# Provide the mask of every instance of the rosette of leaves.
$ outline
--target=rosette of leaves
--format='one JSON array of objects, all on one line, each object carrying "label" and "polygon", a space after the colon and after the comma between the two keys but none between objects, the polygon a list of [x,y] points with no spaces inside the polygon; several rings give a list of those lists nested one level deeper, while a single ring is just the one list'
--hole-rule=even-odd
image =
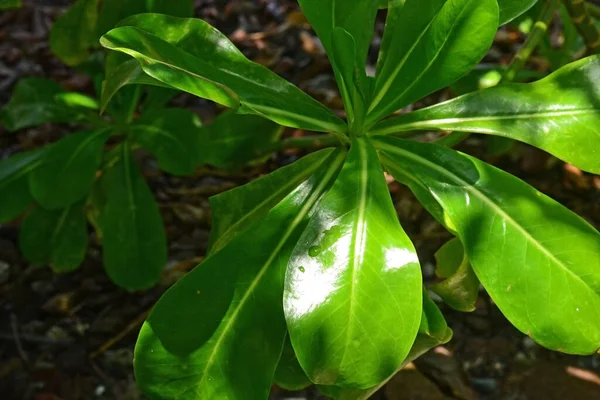
[{"label": "rosette of leaves", "polygon": [[[141,79],[182,90],[249,114],[259,115],[285,126],[329,133],[340,139],[337,147],[320,150],[249,184],[211,199],[214,218],[210,253],[206,260],[164,294],[143,326],[136,347],[134,364],[138,383],[152,399],[267,399],[272,382],[294,389],[314,383],[326,394],[338,399],[365,399],[407,362],[432,347],[450,340],[451,333],[434,303],[423,292],[419,261],[414,248],[399,222],[384,178],[384,170],[409,187],[430,213],[454,235],[459,244],[440,254],[447,283],[434,289],[456,308],[470,310],[471,288],[482,285],[503,313],[517,328],[547,348],[574,354],[592,354],[600,345],[600,234],[580,217],[517,178],[471,156],[437,144],[417,142],[397,137],[414,130],[454,130],[507,137],[536,146],[588,172],[600,173],[599,56],[579,60],[534,83],[500,85],[461,96],[447,102],[398,116],[393,113],[461,78],[479,63],[492,43],[498,25],[526,10],[534,2],[483,0],[389,0],[388,15],[375,77],[366,76],[365,61],[380,0],[299,0],[300,5],[329,55],[346,109],[346,121],[271,71],[246,59],[225,36],[202,20],[173,18],[155,14],[138,15],[127,19],[100,39],[103,46],[132,56],[121,76],[109,74],[108,87],[121,87]],[[519,8],[501,20],[509,3]],[[466,293],[453,297],[456,286]]]}]

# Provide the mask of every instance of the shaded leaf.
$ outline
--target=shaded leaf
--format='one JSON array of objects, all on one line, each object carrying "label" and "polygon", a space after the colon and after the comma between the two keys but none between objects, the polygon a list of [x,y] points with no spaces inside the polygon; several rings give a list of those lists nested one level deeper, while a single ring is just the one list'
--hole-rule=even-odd
[{"label": "shaded leaf", "polygon": [[398,222],[380,163],[375,150],[366,138],[354,139],[347,160],[333,187],[321,202],[294,250],[287,272],[284,296],[284,306],[289,334],[300,363],[313,383],[359,388],[368,388],[377,384],[390,375],[406,357],[417,334],[421,312],[422,293],[421,272],[414,247]]},{"label": "shaded leaf", "polygon": [[282,125],[312,130],[342,132],[346,130],[345,124],[328,109],[293,85],[264,67],[250,61],[222,34],[205,22],[198,19],[181,19],[158,14],[144,14],[131,17],[122,22],[120,27],[112,30],[102,37],[101,42],[106,48],[126,53],[137,59],[146,74],[170,86],[233,108],[241,107],[241,111],[264,116]]},{"label": "shaded leaf", "polygon": [[391,134],[399,131],[425,129],[455,130],[503,136],[530,144],[546,151],[561,159],[589,172],[600,173],[600,135],[597,130],[600,120],[600,56],[591,56],[568,65],[539,81],[527,84],[507,84],[468,94],[446,102],[381,122],[372,131],[373,135]]},{"label": "shaded leaf", "polygon": [[393,175],[401,177],[410,186],[427,188],[443,208],[454,225],[476,275],[505,316],[520,330],[545,347],[573,354],[591,354],[600,347],[600,260],[600,234],[581,218],[556,202],[515,177],[474,158],[441,146],[412,142],[394,138],[383,138],[375,140],[385,164]]},{"label": "shaded leaf", "polygon": [[142,329],[137,343],[134,364],[138,383],[150,397],[163,399],[182,398],[263,400],[268,397],[272,379],[280,356],[286,332],[281,300],[285,268],[294,246],[318,202],[335,178],[345,156],[342,151],[337,151],[325,162],[320,170],[291,193],[250,229],[238,235],[220,251],[216,252],[166,292],[156,305]]},{"label": "shaded leaf", "polygon": [[296,355],[288,336],[286,336],[282,351],[273,380],[276,385],[284,389],[291,391],[301,390],[313,384],[312,383],[298,362]]},{"label": "shaded leaf", "polygon": [[98,130],[71,134],[63,138],[54,144],[44,153],[42,160],[42,168],[35,169],[30,175],[30,189],[33,196],[42,206],[48,209],[55,209],[64,208],[80,200],[88,194],[91,189],[101,162],[104,143],[110,136],[110,132],[106,130]]},{"label": "shaded leaf", "polygon": [[20,0],[0,0],[0,10],[4,10],[16,8],[20,8],[22,5],[22,1]]},{"label": "shaded leaf", "polygon": [[49,41],[52,52],[62,61],[66,64],[71,66],[79,64],[85,61],[89,56],[89,49],[97,45],[98,38],[96,32],[96,27],[98,15],[98,0],[76,0],[73,6],[67,10],[67,12],[58,18],[51,29]]},{"label": "shaded leaf", "polygon": [[503,25],[511,21],[517,17],[521,15],[531,8],[538,0],[497,0],[499,5],[499,25]]}]

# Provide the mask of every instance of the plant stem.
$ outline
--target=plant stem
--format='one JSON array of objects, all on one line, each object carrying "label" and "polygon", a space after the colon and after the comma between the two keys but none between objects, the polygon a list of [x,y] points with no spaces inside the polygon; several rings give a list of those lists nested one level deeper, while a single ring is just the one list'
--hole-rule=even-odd
[{"label": "plant stem", "polygon": [[525,42],[519,50],[509,65],[500,82],[500,84],[514,81],[518,72],[524,67],[526,62],[531,56],[535,48],[539,45],[555,15],[556,11],[560,4],[560,0],[547,0],[542,12],[533,26]]},{"label": "plant stem", "polygon": [[588,55],[600,53],[600,32],[593,23],[588,13],[588,9],[584,0],[564,0],[564,4],[577,30],[582,37],[586,46]]},{"label": "plant stem", "polygon": [[322,135],[312,135],[300,137],[293,137],[285,139],[276,143],[276,150],[282,150],[291,148],[302,149],[308,149],[310,150],[318,148],[340,145],[340,141],[338,137],[334,135],[330,134],[324,134]]}]

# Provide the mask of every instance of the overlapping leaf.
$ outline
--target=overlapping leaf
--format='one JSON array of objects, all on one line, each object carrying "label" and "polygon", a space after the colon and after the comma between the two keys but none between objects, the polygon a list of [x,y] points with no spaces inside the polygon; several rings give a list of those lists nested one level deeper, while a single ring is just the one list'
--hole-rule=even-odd
[{"label": "overlapping leaf", "polygon": [[312,130],[342,132],[346,130],[345,124],[328,109],[293,85],[264,67],[250,61],[222,34],[205,22],[197,19],[181,19],[158,14],[144,14],[131,17],[121,23],[121,27],[112,30],[102,37],[101,44],[107,48],[129,54],[138,60],[142,69],[150,76],[170,86],[233,108],[241,106],[242,111],[261,115],[282,125]]},{"label": "overlapping leaf", "polygon": [[97,44],[97,38],[96,27],[98,16],[97,11],[99,0],[77,0],[71,8],[64,14],[56,20],[50,33],[50,48],[57,57],[66,64],[71,66],[79,64],[86,60],[89,55],[89,49]]},{"label": "overlapping leaf", "polygon": [[471,157],[447,148],[392,138],[376,139],[377,146],[383,153],[384,164],[392,174],[412,187],[426,188],[437,200],[453,224],[477,276],[504,315],[520,330],[547,348],[575,354],[589,354],[595,352],[600,346],[600,234],[580,217],[515,177]]},{"label": "overlapping leaf", "polygon": [[272,379],[280,356],[286,333],[285,321],[281,302],[284,272],[292,250],[316,205],[334,180],[345,156],[344,152],[338,150],[327,159],[320,170],[291,193],[251,228],[239,234],[224,247],[187,275],[166,293],[157,304],[142,329],[136,348],[135,367],[138,383],[153,398],[167,399],[178,398],[262,400],[268,397]]},{"label": "overlapping leaf", "polygon": [[320,384],[359,388],[368,388],[378,384],[392,373],[406,357],[416,336],[421,312],[422,292],[420,269],[414,247],[399,224],[376,152],[366,138],[354,140],[345,165],[331,190],[320,204],[294,250],[288,269],[284,297],[284,305],[289,334],[300,363],[312,382]]},{"label": "overlapping leaf", "polygon": [[298,360],[290,340],[289,341],[289,336],[286,336],[282,351],[273,380],[276,385],[290,391],[296,391],[301,390],[313,384],[312,383],[298,362]]},{"label": "overlapping leaf", "polygon": [[15,155],[0,161],[0,197],[2,200],[0,203],[0,223],[9,221],[15,218],[23,212],[33,201],[29,188],[29,174],[40,165],[40,160],[45,149],[35,150]]},{"label": "overlapping leaf", "polygon": [[539,0],[497,0],[499,5],[499,25],[503,25],[511,21],[519,16],[524,13],[532,7]]},{"label": "overlapping leaf", "polygon": [[429,129],[455,130],[503,136],[530,144],[545,150],[559,158],[587,171],[600,174],[600,135],[597,128],[600,124],[600,56],[593,56],[572,63],[541,80],[530,84],[510,84],[494,87],[462,96],[447,102],[387,120],[383,121],[373,128],[372,135],[388,134],[404,130]]}]

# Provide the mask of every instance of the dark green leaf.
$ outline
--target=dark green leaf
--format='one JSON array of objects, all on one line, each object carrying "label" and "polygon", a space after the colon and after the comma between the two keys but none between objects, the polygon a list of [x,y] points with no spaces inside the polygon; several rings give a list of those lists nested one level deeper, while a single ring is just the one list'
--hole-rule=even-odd
[{"label": "dark green leaf", "polygon": [[101,181],[103,191],[106,201],[101,210],[100,221],[103,234],[103,248],[104,264],[110,278],[121,287],[131,290],[148,289],[158,282],[167,260],[167,244],[161,216],[153,196],[137,166],[131,159],[129,147],[125,142],[120,159],[107,170]]},{"label": "dark green leaf", "polygon": [[98,0],[77,0],[73,6],[64,14],[56,20],[50,33],[50,47],[53,53],[62,61],[66,64],[71,66],[79,64],[85,61],[89,56],[89,49],[97,45],[98,38],[96,32],[98,13]]},{"label": "dark green leaf", "polygon": [[371,124],[397,110],[402,108],[423,97],[452,83],[466,74],[483,58],[492,43],[496,30],[498,19],[498,6],[496,0],[432,0],[425,2],[421,0],[394,1],[388,11],[388,18],[377,69],[377,79],[367,121]]},{"label": "dark green leaf", "polygon": [[469,263],[469,260],[459,239],[455,238],[444,245],[436,254],[437,267],[436,274],[447,278],[441,282],[431,285],[429,289],[441,297],[446,304],[459,311],[468,312],[475,310],[475,304],[478,296],[480,284],[478,279]]},{"label": "dark green leaf", "polygon": [[64,208],[80,200],[88,194],[93,184],[102,159],[102,154],[105,141],[109,138],[110,132],[106,130],[98,130],[71,134],[58,141],[44,153],[42,160],[42,168],[35,169],[30,176],[30,189],[33,196],[42,206],[48,209]]},{"label": "dark green leaf", "polygon": [[221,250],[215,253],[171,288],[157,303],[141,331],[136,348],[134,365],[138,383],[150,397],[160,399],[198,399],[263,400],[268,397],[272,379],[280,356],[286,332],[281,300],[284,272],[293,248],[307,223],[311,213],[336,176],[345,156],[342,151],[337,151],[327,160],[319,171],[290,194],[250,229],[238,235]]},{"label": "dark green leaf", "polygon": [[20,8],[22,5],[22,1],[20,0],[0,0],[0,10],[4,10],[16,8]]},{"label": "dark green leaf", "polygon": [[250,61],[222,34],[205,22],[198,19],[182,19],[156,14],[144,14],[131,17],[121,23],[121,27],[112,30],[102,37],[101,44],[107,48],[131,55],[139,61],[142,69],[150,76],[170,86],[233,108],[241,107],[241,111],[261,115],[282,125],[312,130],[342,132],[346,130],[345,123],[324,106],[282,78],[260,65]]},{"label": "dark green leaf", "polygon": [[0,161],[0,200],[0,223],[9,221],[20,215],[34,201],[29,190],[29,174],[40,165],[40,160],[45,149],[38,149],[31,151],[15,155]]},{"label": "dark green leaf", "polygon": [[7,130],[12,131],[49,122],[76,122],[81,120],[82,114],[87,107],[93,109],[97,105],[93,99],[77,93],[70,93],[57,83],[51,80],[40,78],[26,78],[19,81],[16,85],[9,103],[2,110],[2,122]]},{"label": "dark green leaf", "polygon": [[290,193],[311,175],[331,153],[333,149],[324,149],[310,154],[291,164],[242,186],[210,198],[210,204],[212,212],[212,225],[209,243],[210,253],[214,253],[222,248],[238,234],[265,215],[286,196]]},{"label": "dark green leaf", "polygon": [[229,111],[222,114],[209,124],[202,127],[199,138],[198,148],[199,158],[201,162],[209,164],[218,168],[233,171],[239,170],[252,161],[262,161],[271,153],[282,132],[282,127],[267,119],[253,115],[238,114],[233,111]]},{"label": "dark green leaf", "polygon": [[273,380],[276,385],[287,390],[292,391],[301,390],[313,384],[312,383],[298,362],[296,355],[288,336],[286,337],[281,355]]},{"label": "dark green leaf", "polygon": [[572,63],[541,80],[530,84],[507,84],[468,94],[443,103],[384,121],[373,128],[372,135],[389,134],[404,130],[425,129],[455,130],[503,136],[530,144],[545,150],[559,158],[589,172],[600,173],[600,135],[597,128],[600,124],[600,78],[600,56],[593,56]]},{"label": "dark green leaf", "polygon": [[561,205],[515,177],[469,156],[441,146],[407,141],[395,138],[381,138],[376,141],[386,166],[395,177],[400,176],[409,186],[426,188],[437,199],[456,229],[457,235],[463,244],[475,273],[494,301],[505,315],[517,328],[547,348],[575,354],[591,354],[600,347],[600,243],[600,234],[582,219]]},{"label": "dark green leaf", "polygon": [[517,17],[524,13],[532,7],[538,0],[497,0],[499,5],[499,25],[503,25],[511,21]]},{"label": "dark green leaf", "polygon": [[320,384],[359,388],[368,388],[378,384],[394,372],[408,354],[417,333],[421,311],[422,295],[421,272],[414,247],[398,222],[379,160],[375,150],[366,138],[354,139],[347,161],[333,187],[321,202],[294,250],[287,272],[284,296],[284,306],[289,334],[300,363],[312,382]]},{"label": "dark green leaf", "polygon": [[193,173],[198,163],[198,154],[200,150],[198,144],[201,123],[199,117],[191,111],[184,109],[173,108],[160,110],[160,113],[144,115],[129,127],[133,139],[156,156],[160,168],[171,174],[185,176]]},{"label": "dark green leaf", "polygon": [[35,208],[24,220],[21,227],[19,241],[20,248],[25,257],[33,264],[40,265],[49,262],[55,272],[67,272],[76,269],[84,260],[87,247],[88,237],[85,213],[83,203],[78,203],[61,210],[48,211],[40,207]]}]

